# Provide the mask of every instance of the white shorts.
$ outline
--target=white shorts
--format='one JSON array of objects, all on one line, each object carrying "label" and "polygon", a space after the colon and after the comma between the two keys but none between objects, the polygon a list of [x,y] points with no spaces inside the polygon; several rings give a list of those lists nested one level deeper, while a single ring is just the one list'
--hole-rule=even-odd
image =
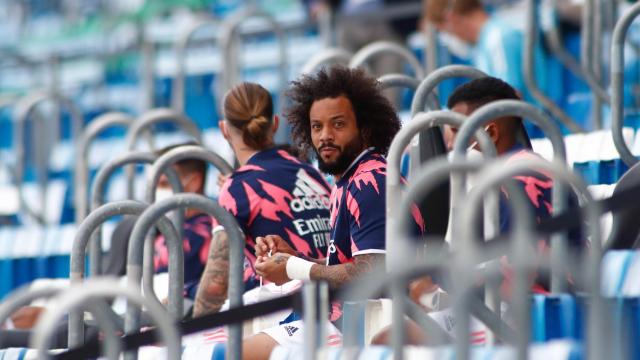
[{"label": "white shorts", "polygon": [[[274,339],[280,346],[302,346],[304,343],[304,320],[296,320],[291,322],[263,330],[262,332]],[[342,334],[330,321],[326,321],[327,345],[330,346],[340,346],[342,343]]]}]

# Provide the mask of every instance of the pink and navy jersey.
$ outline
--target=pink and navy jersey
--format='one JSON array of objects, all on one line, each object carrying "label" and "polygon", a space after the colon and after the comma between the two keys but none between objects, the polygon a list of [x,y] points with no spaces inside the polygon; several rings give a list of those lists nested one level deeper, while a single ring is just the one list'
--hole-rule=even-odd
[{"label": "pink and navy jersey", "polygon": [[[183,229],[184,269],[184,283],[185,297],[194,299],[201,276],[208,258],[210,244],[212,236],[212,218],[206,214],[198,214],[184,220]],[[169,255],[164,237],[160,234],[155,241],[154,267],[157,273],[168,271]]]},{"label": "pink and navy jersey", "polygon": [[[337,182],[331,194],[331,237],[327,259],[327,265],[333,265],[345,263],[352,261],[354,256],[373,253],[385,254],[385,235],[386,213],[385,208],[386,160],[383,156],[368,149],[363,152],[351,165]],[[419,234],[424,233],[424,222],[416,206],[413,207],[412,214],[416,228],[414,233]]]},{"label": "pink and navy jersey", "polygon": [[[527,196],[537,222],[551,217],[553,211],[552,204],[552,191],[554,182],[548,174],[536,171],[531,175],[514,176],[515,185],[521,186]],[[509,231],[511,226],[511,212],[508,206],[509,193],[503,188],[501,192],[500,203],[500,231],[504,233]],[[531,151],[525,149],[520,146],[516,146],[511,149],[507,155],[508,159],[507,162],[539,158],[539,156]],[[503,295],[506,296],[510,293],[512,270],[508,263],[507,259],[502,258],[504,280],[502,287]],[[532,287],[532,291],[538,293],[546,293],[549,288],[548,279],[545,277],[537,277]],[[581,237],[579,231],[570,231],[568,238],[570,247],[575,248],[583,247],[585,244],[581,241]],[[539,240],[537,244],[538,251],[546,254],[549,250],[550,245],[548,237],[546,237]],[[569,202],[570,206],[575,203],[575,199],[570,197]]]},{"label": "pink and navy jersey", "polygon": [[313,258],[325,258],[330,231],[329,216],[330,199],[330,188],[320,173],[310,165],[300,161],[285,151],[274,148],[261,151],[250,158],[245,165],[236,170],[222,187],[218,202],[234,215],[246,237],[246,246],[245,251],[248,262],[245,273],[245,282],[250,281],[253,275],[253,265],[255,261],[255,238],[268,235],[279,235],[300,253]]}]

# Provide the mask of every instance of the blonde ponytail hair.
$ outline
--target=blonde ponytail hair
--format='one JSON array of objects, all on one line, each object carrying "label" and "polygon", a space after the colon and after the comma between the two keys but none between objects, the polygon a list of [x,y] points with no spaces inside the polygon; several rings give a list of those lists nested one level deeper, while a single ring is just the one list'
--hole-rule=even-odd
[{"label": "blonde ponytail hair", "polygon": [[244,143],[251,148],[257,150],[263,150],[273,145],[273,104],[270,93],[263,87],[254,83],[244,82],[232,88],[226,95],[223,104],[223,108],[225,119],[233,126],[241,131]]}]

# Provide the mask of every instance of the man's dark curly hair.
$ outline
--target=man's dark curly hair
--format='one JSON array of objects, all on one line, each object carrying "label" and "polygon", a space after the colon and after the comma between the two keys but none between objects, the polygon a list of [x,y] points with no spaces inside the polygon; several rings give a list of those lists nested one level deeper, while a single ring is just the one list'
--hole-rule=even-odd
[{"label": "man's dark curly hair", "polygon": [[344,96],[349,99],[353,109],[361,135],[366,145],[375,148],[377,152],[386,155],[393,138],[400,128],[400,121],[392,105],[379,89],[377,80],[367,75],[360,69],[352,69],[341,66],[334,66],[327,69],[322,69],[314,75],[305,75],[293,82],[288,94],[293,103],[286,114],[288,120],[292,125],[292,134],[295,144],[305,152],[313,148],[310,127],[310,110],[313,103],[319,100]]}]

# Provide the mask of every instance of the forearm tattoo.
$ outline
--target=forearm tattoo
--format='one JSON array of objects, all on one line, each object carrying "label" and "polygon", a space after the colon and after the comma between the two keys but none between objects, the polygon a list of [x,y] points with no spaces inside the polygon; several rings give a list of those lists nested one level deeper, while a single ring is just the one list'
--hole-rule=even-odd
[{"label": "forearm tattoo", "polygon": [[355,256],[353,262],[343,264],[326,266],[316,266],[312,267],[311,276],[311,280],[322,280],[327,281],[330,287],[335,288],[339,288],[362,275],[371,271],[379,264],[383,263],[385,258],[383,254],[366,254]]},{"label": "forearm tattoo", "polygon": [[202,275],[197,292],[194,306],[193,317],[198,317],[212,313],[218,312],[227,298],[229,271],[229,251],[228,240],[226,232],[222,231],[215,234],[212,240],[209,252],[208,260]]}]

